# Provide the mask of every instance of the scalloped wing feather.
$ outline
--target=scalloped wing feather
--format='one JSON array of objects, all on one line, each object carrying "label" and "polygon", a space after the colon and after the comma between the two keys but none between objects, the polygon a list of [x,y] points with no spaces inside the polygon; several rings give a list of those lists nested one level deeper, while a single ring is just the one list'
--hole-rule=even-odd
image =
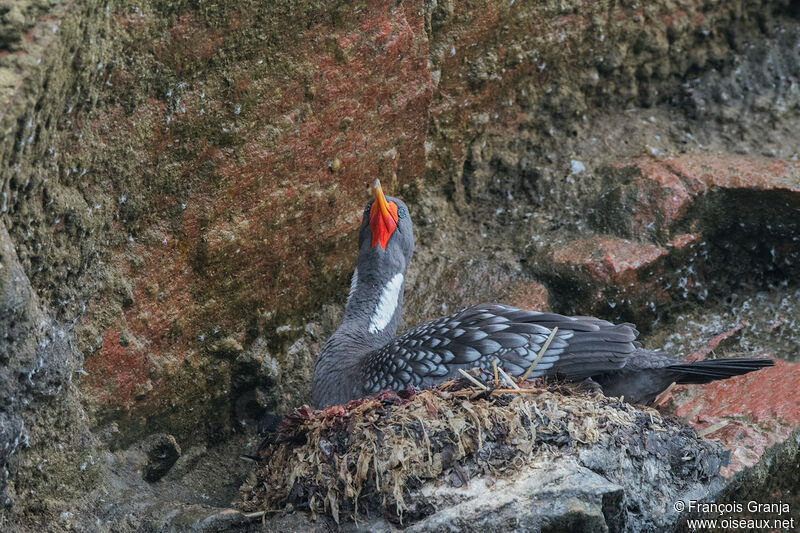
[{"label": "scalloped wing feather", "polygon": [[497,304],[482,304],[417,326],[379,349],[366,355],[362,368],[365,394],[373,394],[385,389],[397,390],[410,386],[431,386],[457,375],[458,369],[468,369],[476,366],[489,370],[494,359],[511,375],[523,374],[535,359],[554,327],[560,328],[530,377],[561,376],[573,380],[580,380],[595,374],[624,367],[637,345],[635,339],[639,332],[630,324],[617,325],[592,317],[569,317],[552,313],[540,313]]}]

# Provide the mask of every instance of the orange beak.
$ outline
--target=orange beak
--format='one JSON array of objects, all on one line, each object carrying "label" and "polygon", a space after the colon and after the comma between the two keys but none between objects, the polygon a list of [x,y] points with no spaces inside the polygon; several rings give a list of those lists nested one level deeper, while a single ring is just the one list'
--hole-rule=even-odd
[{"label": "orange beak", "polygon": [[397,227],[398,216],[397,213],[397,205],[393,202],[387,202],[381,186],[380,181],[376,179],[372,187],[375,200],[370,209],[370,219],[369,223],[372,231],[372,241],[371,246],[374,248],[378,243],[384,250],[391,235]]}]

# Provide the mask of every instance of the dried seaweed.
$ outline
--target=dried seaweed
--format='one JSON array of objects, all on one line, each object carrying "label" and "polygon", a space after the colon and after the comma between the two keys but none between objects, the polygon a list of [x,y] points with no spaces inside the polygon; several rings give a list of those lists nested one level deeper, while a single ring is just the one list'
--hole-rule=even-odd
[{"label": "dried seaweed", "polygon": [[320,411],[300,408],[284,420],[276,433],[263,445],[256,471],[241,489],[239,506],[246,511],[276,511],[290,505],[294,508],[309,508],[312,513],[327,513],[337,521],[359,517],[359,512],[379,512],[398,520],[422,504],[418,501],[409,504],[408,493],[428,480],[449,477],[456,486],[468,482],[470,473],[498,476],[512,475],[521,466],[546,460],[576,447],[589,446],[613,436],[617,428],[634,426],[637,413],[626,404],[600,396],[587,397],[564,383],[544,389],[531,382],[522,383],[521,389],[492,389],[475,393],[468,380],[458,379],[431,390],[390,392]]}]

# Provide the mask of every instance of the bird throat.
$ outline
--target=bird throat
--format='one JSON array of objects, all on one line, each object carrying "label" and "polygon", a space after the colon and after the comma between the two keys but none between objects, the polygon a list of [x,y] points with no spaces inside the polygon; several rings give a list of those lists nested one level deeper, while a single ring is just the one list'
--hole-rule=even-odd
[{"label": "bird throat", "polygon": [[348,333],[348,339],[358,339],[360,344],[374,347],[376,343],[381,345],[394,337],[397,325],[397,320],[402,311],[403,294],[405,282],[405,272],[397,272],[375,279],[373,270],[365,266],[364,270],[357,268],[353,273],[341,328]]},{"label": "bird throat", "polygon": [[371,316],[368,331],[373,334],[383,331],[390,322],[396,311],[400,300],[400,295],[403,288],[404,275],[400,273],[396,273],[387,283],[383,288],[374,310]]}]

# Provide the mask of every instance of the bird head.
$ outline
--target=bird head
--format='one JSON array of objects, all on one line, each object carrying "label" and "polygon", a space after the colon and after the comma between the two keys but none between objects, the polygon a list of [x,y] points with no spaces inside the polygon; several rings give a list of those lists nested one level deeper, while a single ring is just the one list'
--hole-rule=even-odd
[{"label": "bird head", "polygon": [[359,241],[359,263],[362,257],[371,259],[380,258],[381,262],[390,261],[394,262],[402,260],[403,266],[407,266],[413,253],[414,247],[413,229],[407,206],[400,199],[385,196],[379,180],[377,178],[372,185],[373,199],[366,205],[362,220]]}]

